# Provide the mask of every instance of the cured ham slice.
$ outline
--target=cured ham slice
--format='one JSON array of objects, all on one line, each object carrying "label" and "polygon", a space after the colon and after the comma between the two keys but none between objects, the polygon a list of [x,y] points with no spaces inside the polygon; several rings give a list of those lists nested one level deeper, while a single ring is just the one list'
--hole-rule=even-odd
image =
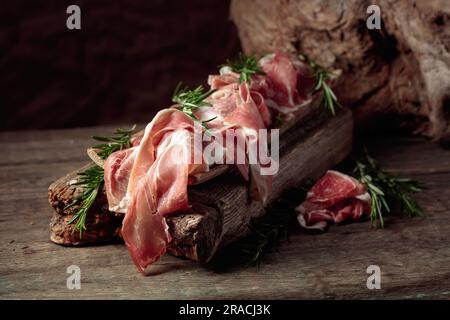
[{"label": "cured ham slice", "polygon": [[137,147],[132,147],[132,148],[115,152],[109,156],[104,164],[104,177],[106,193],[108,201],[109,210],[115,212],[126,213],[128,205],[124,199],[128,188],[130,175],[138,149]]},{"label": "cured ham slice", "polygon": [[[171,239],[164,215],[175,212],[189,209],[187,194],[188,177],[191,165],[189,163],[189,152],[191,135],[188,130],[182,129],[166,135],[163,142],[158,150],[158,155],[150,168],[137,183],[132,199],[123,223],[122,234],[133,260],[138,268],[142,271],[150,264],[159,259],[161,255],[165,253],[167,245]],[[141,163],[136,163],[137,167]]]},{"label": "cured ham slice", "polygon": [[[208,124],[209,135],[222,137],[224,142],[229,130],[235,130],[237,135],[230,145],[224,144],[220,145],[221,150],[234,150],[236,164],[245,180],[249,180],[252,199],[265,202],[270,192],[273,175],[264,175],[263,170],[268,165],[260,159],[261,130],[269,128],[272,118],[271,108],[284,112],[292,112],[305,101],[298,88],[301,71],[298,61],[294,63],[287,55],[278,52],[260,60],[260,65],[266,75],[257,74],[253,75],[250,83],[240,82],[240,76],[228,67],[221,68],[219,75],[211,75],[207,81],[215,92],[205,100],[211,106],[198,106],[193,109],[193,114],[188,115],[178,109],[179,105],[160,111],[147,126],[143,136],[133,141],[131,148],[113,153],[104,163],[106,192],[110,211],[125,213],[122,229],[122,234],[131,256],[138,269],[142,272],[150,264],[156,261],[164,254],[171,239],[165,219],[167,215],[177,212],[184,212],[189,209],[189,203],[187,190],[191,177],[208,171],[217,159],[205,158],[203,153],[204,147],[216,143],[215,139],[200,142],[201,149],[195,148],[198,129],[205,130],[192,116]],[[340,208],[340,219],[359,213],[362,209],[353,203]],[[267,156],[267,141],[263,141],[263,154]],[[230,158],[226,151],[225,156],[217,163],[223,163]],[[244,155],[240,162],[239,155]]]},{"label": "cured ham slice", "polygon": [[239,83],[239,79],[240,77],[238,73],[232,71],[230,67],[225,66],[220,69],[219,74],[220,75],[210,75],[208,78],[208,84],[210,85],[211,89],[215,90],[230,86],[232,87],[237,85]]},{"label": "cured ham slice", "polygon": [[171,239],[164,217],[166,214],[189,209],[187,191],[189,174],[208,170],[206,163],[196,164],[191,160],[193,147],[192,143],[194,126],[193,120],[179,110],[173,108],[160,111],[146,129],[139,145],[131,148],[113,153],[105,162],[105,184],[110,209],[126,213],[122,229],[122,234],[131,256],[139,270],[143,271],[147,266],[157,260],[165,251],[167,245]]},{"label": "cured ham slice", "polygon": [[[237,86],[231,87],[227,85],[221,88],[208,99],[212,106],[212,110],[217,118],[211,124],[214,134],[221,134],[225,135],[226,130],[232,130],[241,129],[244,135],[245,145],[235,145],[237,153],[248,154],[248,149],[258,150],[259,146],[259,130],[267,128],[266,123],[270,121],[270,114],[263,98],[257,92],[251,92],[247,83],[242,83]],[[251,181],[250,191],[254,199],[265,202],[268,196],[272,180],[271,176],[261,174],[261,166],[257,163],[249,163],[248,158],[244,163],[238,163],[237,166],[244,178]],[[211,109],[207,115],[211,117]],[[204,115],[199,117],[205,119]],[[246,146],[247,150],[243,150]]]},{"label": "cured ham slice", "polygon": [[318,180],[308,193],[305,201],[296,208],[299,213],[297,217],[301,226],[308,229],[318,229],[323,230],[331,223],[339,223],[350,220],[358,220],[370,211],[371,198],[364,184],[353,178],[337,171],[330,170],[319,180]]},{"label": "cured ham slice", "polygon": [[[250,82],[250,90],[253,95],[257,94],[260,96],[254,98],[257,100],[261,99],[271,108],[278,112],[287,113],[295,111],[307,102],[313,88],[315,80],[314,76],[309,71],[305,64],[301,61],[281,52],[277,52],[272,54],[267,55],[259,60],[259,64],[265,75],[257,74],[253,75]],[[210,75],[208,81],[212,89],[219,89],[228,87],[232,87],[236,88],[239,82],[239,74],[235,73],[228,67],[222,67],[219,75]],[[264,114],[266,121],[271,117]]]},{"label": "cured ham slice", "polygon": [[276,53],[265,56],[259,62],[268,82],[267,86],[259,84],[259,90],[266,100],[268,106],[282,113],[288,113],[294,111],[303,105],[304,105],[307,100],[308,96],[301,96],[300,91],[300,85],[305,86],[301,92],[307,91],[306,88],[305,83],[299,81],[303,74],[302,75],[301,61],[295,61],[287,55],[277,51]]},{"label": "cured ham slice", "polygon": [[[190,175],[208,171],[209,167],[200,154],[201,164],[194,164],[195,152],[201,151],[193,148],[194,130],[195,124],[192,118],[175,108],[170,108],[159,112],[147,126],[138,146],[113,153],[105,162],[105,183],[110,210],[126,213],[122,229],[123,237],[133,260],[140,271],[144,271],[147,266],[160,258],[171,239],[164,216],[176,212],[189,210],[187,190]],[[235,88],[220,89],[210,100],[212,107],[204,107],[198,112],[200,117],[216,116],[210,127],[220,134],[225,134],[226,130],[236,128],[243,129],[247,147],[254,147],[258,140],[258,130],[265,128],[264,119],[259,110],[268,109],[260,98],[258,106],[254,101],[246,83],[244,83]],[[271,177],[261,175],[258,164],[251,164],[247,161],[237,166],[247,180],[251,177],[251,189],[255,199],[265,201],[270,189]],[[239,146],[242,152],[246,153],[245,146]]]}]

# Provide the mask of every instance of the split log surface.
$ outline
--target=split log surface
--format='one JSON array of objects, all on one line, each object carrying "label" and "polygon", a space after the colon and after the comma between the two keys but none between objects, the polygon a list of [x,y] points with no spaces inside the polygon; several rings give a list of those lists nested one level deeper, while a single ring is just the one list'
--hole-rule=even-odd
[{"label": "split log surface", "polygon": [[[206,262],[210,260],[218,249],[247,234],[250,219],[264,214],[264,208],[260,202],[251,201],[248,192],[248,185],[235,170],[228,170],[222,175],[204,183],[189,187],[189,198],[193,208],[190,212],[171,215],[166,218],[173,239],[167,251],[175,255],[183,256],[195,261]],[[299,120],[292,124],[280,137],[280,160],[279,171],[274,180],[268,203],[276,200],[284,189],[296,186],[307,180],[316,179],[328,169],[343,160],[351,150],[353,123],[351,111],[343,109],[334,117],[326,116],[317,102],[308,106],[299,114]],[[51,240],[56,243],[66,245],[79,245],[103,243],[120,240],[120,232],[123,215],[108,211],[107,201],[104,192],[99,196],[89,214],[82,240],[72,224],[66,224],[73,216],[75,210],[67,212],[64,209],[82,189],[72,183],[79,169],[53,183],[49,188],[49,200],[55,212],[51,222]]]},{"label": "split log surface", "polygon": [[[238,28],[242,46],[246,53],[264,53],[279,49],[284,51],[305,53],[318,62],[326,66],[343,70],[343,74],[335,91],[341,102],[355,110],[355,125],[362,127],[366,124],[376,124],[379,119],[387,115],[400,115],[400,122],[426,134],[445,143],[450,141],[450,0],[429,0],[425,1],[403,0],[271,0],[232,0],[231,16]],[[367,9],[372,4],[378,5],[381,11],[381,30],[366,28]]]}]

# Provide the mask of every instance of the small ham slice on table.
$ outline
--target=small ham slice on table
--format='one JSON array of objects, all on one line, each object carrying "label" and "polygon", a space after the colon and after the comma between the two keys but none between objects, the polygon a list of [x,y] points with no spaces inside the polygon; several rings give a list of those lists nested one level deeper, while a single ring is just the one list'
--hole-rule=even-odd
[{"label": "small ham slice on table", "polygon": [[367,191],[366,186],[352,177],[336,171],[330,170],[319,180],[318,180],[308,193],[305,201],[295,209],[299,212],[297,217],[298,221],[302,227],[309,229],[317,229],[324,230],[330,223],[339,223],[350,220],[358,220],[365,214],[370,212],[371,197]]}]

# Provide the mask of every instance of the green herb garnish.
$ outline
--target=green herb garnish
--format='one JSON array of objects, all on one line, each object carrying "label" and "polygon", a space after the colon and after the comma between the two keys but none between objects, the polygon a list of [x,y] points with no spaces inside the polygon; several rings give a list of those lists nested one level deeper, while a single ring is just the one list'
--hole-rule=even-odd
[{"label": "green herb garnish", "polygon": [[211,107],[212,105],[208,102],[204,101],[207,97],[211,95],[215,90],[205,91],[202,85],[200,85],[191,91],[187,87],[181,88],[182,84],[181,81],[175,89],[173,94],[172,101],[180,105],[177,109],[183,112],[195,121],[199,122],[207,131],[208,129],[205,123],[212,121],[218,117],[216,117],[203,121],[197,118],[194,112],[199,108],[204,107]]},{"label": "green herb garnish", "polygon": [[250,82],[251,78],[254,74],[260,74],[264,75],[265,74],[259,66],[258,63],[258,59],[254,56],[247,56],[241,53],[240,52],[239,57],[236,61],[232,61],[228,60],[226,64],[220,67],[226,66],[230,67],[233,71],[240,74],[240,78],[239,79],[240,83],[245,82]]},{"label": "green herb garnish", "polygon": [[[86,221],[87,213],[94,203],[99,191],[103,189],[104,181],[104,169],[97,165],[95,165],[83,171],[78,173],[78,181],[73,185],[79,185],[83,187],[82,193],[76,196],[72,202],[63,209],[66,210],[78,205],[79,207],[72,218],[68,223],[69,224],[75,223],[75,227],[74,231],[77,230],[80,232],[80,238],[82,238],[83,233],[86,229],[85,225]],[[98,149],[97,153],[100,158],[105,159],[114,152],[131,147],[131,137],[135,127],[134,125],[131,129],[124,130],[122,129],[117,129],[112,137],[103,137],[95,136],[92,138],[105,143],[96,145],[92,148]]]},{"label": "green herb garnish", "polygon": [[79,195],[75,197],[73,201],[69,205],[65,207],[65,211],[66,210],[72,207],[80,204],[80,206],[72,218],[68,223],[69,225],[76,221],[74,230],[78,230],[80,233],[80,238],[82,238],[83,231],[87,230],[85,224],[88,211],[92,206],[99,192],[103,186],[104,180],[104,169],[96,165],[89,168],[82,172],[78,173],[79,179],[74,185],[79,185],[83,186],[83,192]]},{"label": "green herb garnish", "polygon": [[335,115],[336,111],[336,107],[340,106],[336,96],[331,88],[328,84],[327,81],[336,77],[336,75],[330,71],[329,71],[322,66],[318,64],[305,55],[302,55],[303,59],[309,64],[316,79],[316,84],[314,88],[314,93],[321,91],[322,93],[324,105],[327,111],[334,115]]},{"label": "green herb garnish", "polygon": [[369,193],[371,197],[371,211],[370,216],[372,225],[384,227],[383,211],[390,213],[390,203],[397,202],[401,207],[403,211],[411,217],[416,216],[421,216],[423,213],[421,208],[415,200],[410,195],[423,189],[422,184],[417,181],[410,179],[400,178],[385,172],[381,169],[375,159],[370,156],[365,149],[363,156],[356,160],[356,166],[354,170],[359,180],[367,185]]},{"label": "green herb garnish", "polygon": [[245,266],[259,267],[263,261],[266,254],[272,252],[278,248],[282,240],[287,238],[287,225],[281,223],[271,222],[267,223],[261,222],[252,223],[250,227],[252,234],[251,238],[247,238],[246,243],[242,243],[240,249],[246,256]]},{"label": "green herb garnish", "polygon": [[288,239],[288,234],[289,228],[295,220],[296,214],[295,210],[296,202],[293,202],[292,199],[298,199],[299,195],[305,196],[307,192],[296,188],[285,191],[275,203],[267,209],[267,213],[261,217],[252,219],[249,224],[250,234],[235,243],[233,246],[240,254],[243,264],[249,267],[259,267],[264,260],[266,255],[277,250],[281,243]]},{"label": "green herb garnish", "polygon": [[98,149],[97,153],[100,158],[105,159],[114,152],[119,150],[126,149],[131,147],[131,136],[135,129],[136,125],[129,129],[117,129],[112,137],[92,136],[93,139],[104,143],[93,146],[94,149]]},{"label": "green herb garnish", "polygon": [[281,115],[277,115],[274,120],[274,127],[279,128],[277,127],[281,127],[285,122],[282,116]]}]

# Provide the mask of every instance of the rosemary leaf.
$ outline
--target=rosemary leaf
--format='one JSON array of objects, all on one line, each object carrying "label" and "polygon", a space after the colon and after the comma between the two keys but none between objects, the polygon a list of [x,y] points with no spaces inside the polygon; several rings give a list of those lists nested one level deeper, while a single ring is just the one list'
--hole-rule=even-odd
[{"label": "rosemary leaf", "polygon": [[308,63],[316,79],[316,84],[314,88],[314,93],[321,91],[325,109],[333,115],[337,114],[336,113],[336,107],[340,107],[339,103],[336,96],[331,88],[328,84],[327,81],[336,77],[336,75],[322,66],[318,64],[305,55],[299,56]]},{"label": "rosemary leaf", "polygon": [[198,119],[194,112],[196,109],[203,107],[211,107],[211,104],[205,101],[204,100],[216,90],[205,91],[201,85],[190,91],[187,87],[181,88],[182,84],[180,81],[176,87],[173,94],[172,101],[180,105],[178,109],[183,112],[195,121],[199,122],[205,129],[207,132],[208,130],[207,123],[217,118],[217,117],[202,121],[203,120]]},{"label": "rosemary leaf", "polygon": [[268,208],[267,214],[262,217],[252,219],[249,226],[250,234],[237,242],[233,246],[241,253],[241,257],[245,266],[252,267],[259,267],[267,254],[277,250],[281,243],[288,238],[288,234],[289,228],[295,219],[296,213],[294,209],[296,204],[291,199],[298,199],[298,194],[303,192],[296,189],[286,191],[275,204]]},{"label": "rosemary leaf", "polygon": [[240,80],[239,78],[240,83],[245,82],[250,82],[251,78],[254,74],[265,74],[259,66],[257,57],[253,56],[247,56],[241,53],[240,52],[238,60],[233,61],[227,60],[226,64],[220,67],[226,66],[230,67],[236,73],[240,74]]},{"label": "rosemary leaf", "polygon": [[359,180],[367,186],[371,199],[371,210],[370,217],[373,226],[377,226],[384,227],[384,213],[389,213],[392,203],[398,203],[403,211],[411,217],[420,216],[424,213],[421,208],[411,195],[422,190],[423,188],[422,184],[417,181],[410,179],[401,178],[383,171],[379,166],[376,160],[369,155],[365,148],[363,155],[355,160],[356,165],[354,170]]},{"label": "rosemary leaf", "polygon": [[[104,183],[104,169],[96,165],[95,165],[83,171],[78,173],[78,180],[74,185],[80,185],[83,189],[82,193],[76,196],[71,203],[64,208],[64,211],[76,206],[79,206],[72,218],[68,223],[69,224],[75,223],[74,231],[77,230],[80,232],[80,237],[81,239],[86,228],[86,221],[89,210],[93,205],[98,194],[103,189]],[[93,139],[106,143],[95,145],[94,148],[98,149],[97,154],[103,159],[105,159],[114,152],[131,147],[131,137],[135,127],[134,125],[131,129],[117,129],[111,137],[104,137],[94,136]]]}]

